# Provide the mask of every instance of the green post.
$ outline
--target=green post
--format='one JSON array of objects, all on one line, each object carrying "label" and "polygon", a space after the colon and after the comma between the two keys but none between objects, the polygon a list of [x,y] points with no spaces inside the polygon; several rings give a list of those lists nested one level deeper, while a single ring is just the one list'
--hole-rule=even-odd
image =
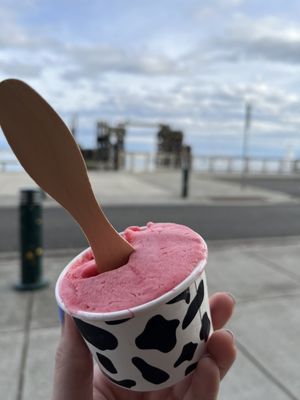
[{"label": "green post", "polygon": [[43,248],[42,241],[42,192],[38,189],[23,189],[21,192],[19,215],[20,219],[20,239],[21,271],[21,281],[14,286],[18,290],[33,290],[42,288],[48,285],[48,281],[44,280],[43,276],[42,265]]}]

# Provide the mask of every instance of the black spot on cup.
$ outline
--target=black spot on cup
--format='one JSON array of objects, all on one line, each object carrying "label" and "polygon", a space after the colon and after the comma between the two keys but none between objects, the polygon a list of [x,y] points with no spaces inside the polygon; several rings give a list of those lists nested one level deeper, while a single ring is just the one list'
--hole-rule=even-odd
[{"label": "black spot on cup", "polygon": [[156,315],[148,321],[144,330],[135,340],[136,346],[140,349],[155,349],[160,351],[166,353],[170,351],[175,347],[176,343],[176,330],[180,322],[176,319],[172,320],[166,320],[162,315]]},{"label": "black spot on cup", "polygon": [[108,375],[105,372],[104,374],[109,380],[118,385],[129,389],[137,385],[135,381],[130,379],[116,380],[112,378]]},{"label": "black spot on cup", "polygon": [[197,343],[190,342],[185,345],[184,346],[180,355],[178,359],[175,363],[174,365],[175,369],[177,367],[185,361],[191,361],[195,353],[196,349],[198,345]]},{"label": "black spot on cup", "polygon": [[167,304],[173,304],[180,301],[184,300],[188,305],[190,301],[190,291],[188,287],[187,289],[168,302]]},{"label": "black spot on cup", "polygon": [[79,319],[74,318],[74,320],[83,337],[90,343],[94,346],[101,350],[111,350],[116,349],[118,345],[118,341],[116,337],[111,333],[103,329],[89,324]]},{"label": "black spot on cup", "polygon": [[185,371],[185,376],[186,376],[196,369],[198,363],[196,363],[198,362],[194,363],[188,366]]},{"label": "black spot on cup", "polygon": [[195,296],[188,308],[187,312],[182,323],[182,329],[186,329],[190,324],[191,323],[198,312],[200,308],[204,298],[204,285],[203,280],[201,280]]},{"label": "black spot on cup", "polygon": [[169,374],[166,372],[160,369],[149,364],[142,359],[138,357],[131,358],[133,363],[136,367],[141,373],[144,379],[151,383],[156,384],[160,384],[166,382],[169,378]]},{"label": "black spot on cup", "polygon": [[115,367],[110,359],[104,355],[100,353],[96,352],[97,357],[101,365],[108,371],[113,374],[116,374],[117,372],[116,368]]},{"label": "black spot on cup", "polygon": [[206,312],[205,312],[202,318],[201,325],[200,335],[200,339],[205,341],[206,343],[207,341],[209,336],[211,324],[210,320]]},{"label": "black spot on cup", "polygon": [[116,325],[121,324],[131,319],[132,318],[125,318],[127,319],[115,320],[109,321],[105,321],[106,324],[111,325]]}]

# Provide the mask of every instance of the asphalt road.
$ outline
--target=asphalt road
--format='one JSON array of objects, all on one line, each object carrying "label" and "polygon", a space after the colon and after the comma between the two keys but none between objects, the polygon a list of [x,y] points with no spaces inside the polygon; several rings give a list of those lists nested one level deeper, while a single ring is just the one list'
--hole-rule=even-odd
[{"label": "asphalt road", "polygon": [[[122,231],[126,227],[130,225],[143,225],[149,221],[170,221],[187,225],[200,233],[208,240],[217,240],[291,236],[300,235],[300,204],[277,204],[273,205],[248,206],[244,205],[238,206],[200,206],[194,205],[182,206],[113,206],[104,208],[105,213],[118,231]],[[43,215],[43,226],[44,248],[48,249],[71,248],[80,248],[86,246],[86,241],[80,229],[66,211],[58,207],[45,209]],[[19,225],[18,210],[14,208],[1,208],[0,213],[0,251],[14,251],[18,249]]]},{"label": "asphalt road", "polygon": [[[297,198],[300,198],[300,174],[299,177],[285,177],[287,176],[282,177],[278,176],[270,177],[247,177],[244,182],[250,186],[255,186],[261,188],[285,193]],[[241,183],[241,177],[227,177],[223,180],[230,181],[236,183]]]}]

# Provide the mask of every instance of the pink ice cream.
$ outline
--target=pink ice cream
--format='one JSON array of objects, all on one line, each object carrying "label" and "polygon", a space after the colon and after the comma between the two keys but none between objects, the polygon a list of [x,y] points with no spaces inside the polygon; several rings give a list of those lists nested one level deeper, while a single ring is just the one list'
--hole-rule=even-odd
[{"label": "pink ice cream", "polygon": [[100,274],[97,271],[95,261],[91,249],[71,265],[60,284],[59,293],[66,307],[71,313],[79,310],[93,312],[109,312],[127,309],[146,303],[160,296],[174,288],[190,274],[200,261],[207,258],[207,247],[203,239],[195,232],[186,226],[170,223],[148,223],[146,228],[132,226],[126,229],[124,233],[125,239],[136,249],[131,255],[128,262],[118,269]]}]

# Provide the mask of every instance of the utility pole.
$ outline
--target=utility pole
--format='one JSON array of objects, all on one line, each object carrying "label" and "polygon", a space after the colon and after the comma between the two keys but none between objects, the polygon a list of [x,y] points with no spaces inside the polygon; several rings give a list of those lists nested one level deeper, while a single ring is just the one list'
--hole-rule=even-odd
[{"label": "utility pole", "polygon": [[246,177],[248,173],[249,151],[249,136],[250,128],[252,120],[252,106],[250,102],[246,102],[245,107],[245,118],[243,134],[243,143],[242,158],[243,160],[242,165],[241,186],[242,190],[246,185]]}]

